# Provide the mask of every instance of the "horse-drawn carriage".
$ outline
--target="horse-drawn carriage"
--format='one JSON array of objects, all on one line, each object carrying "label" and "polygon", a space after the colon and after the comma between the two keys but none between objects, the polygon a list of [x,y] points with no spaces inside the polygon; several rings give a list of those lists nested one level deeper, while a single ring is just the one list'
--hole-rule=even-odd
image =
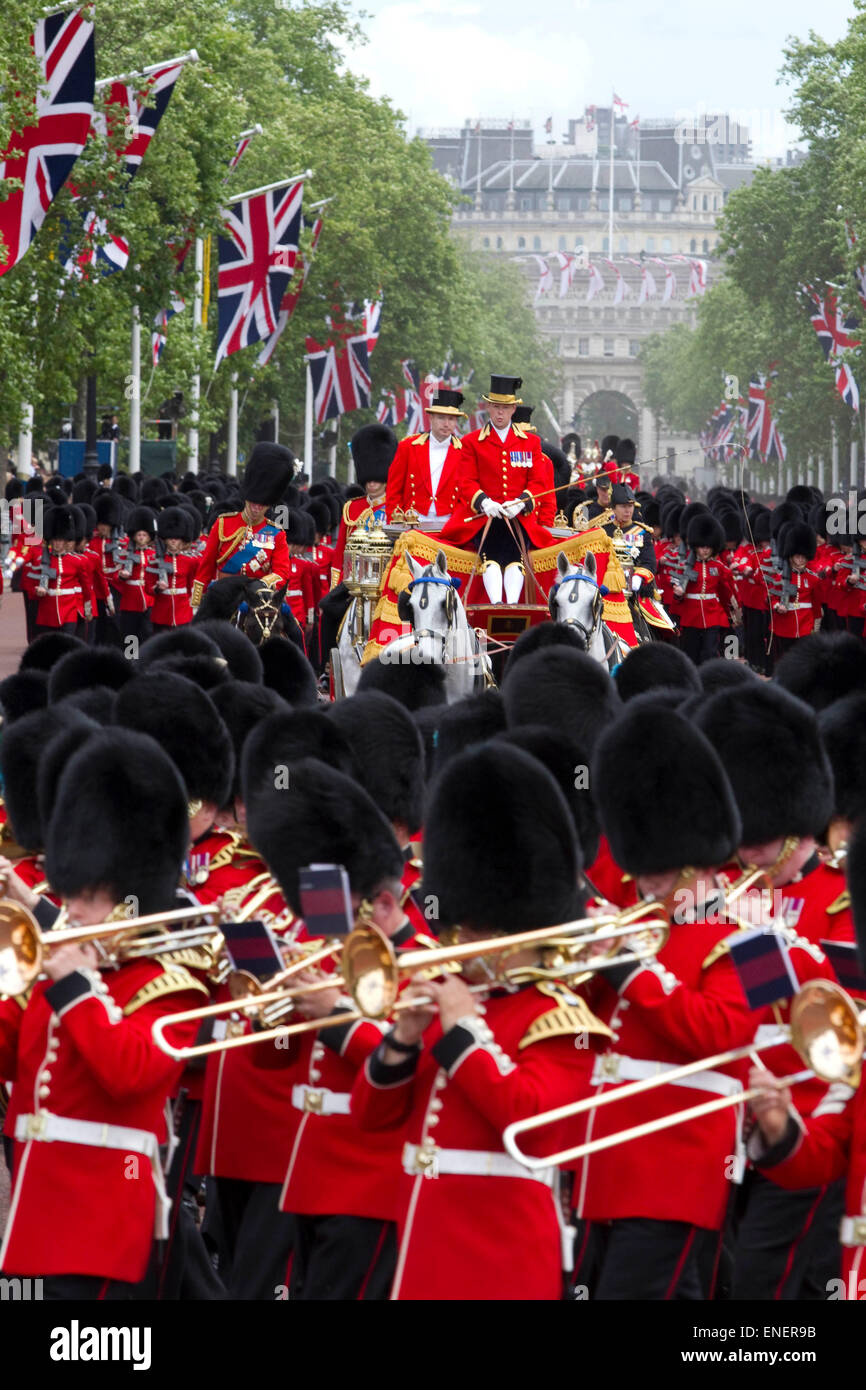
[{"label": "horse-drawn carriage", "polygon": [[631,591],[628,538],[611,538],[599,531],[576,533],[566,528],[554,529],[555,545],[525,553],[524,601],[514,604],[490,604],[483,588],[479,555],[443,543],[428,522],[424,532],[413,529],[413,517],[383,525],[370,516],[357,526],[346,541],[343,575],[351,601],[330,656],[331,694],[336,699],[354,692],[362,665],[371,660],[437,662],[447,665],[448,700],[460,698],[481,684],[492,683],[508,649],[528,627],[553,620],[576,628],[589,654],[613,668],[630,647],[653,636]]}]

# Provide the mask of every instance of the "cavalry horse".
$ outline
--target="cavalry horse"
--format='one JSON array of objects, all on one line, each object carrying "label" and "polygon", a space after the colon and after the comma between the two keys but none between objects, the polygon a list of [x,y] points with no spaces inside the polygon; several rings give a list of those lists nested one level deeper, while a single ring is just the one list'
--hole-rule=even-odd
[{"label": "cavalry horse", "polygon": [[282,607],[289,581],[277,589],[258,579],[237,575],[224,577],[211,584],[204,595],[196,617],[198,621],[217,619],[232,622],[258,647],[272,637],[286,638],[304,649],[303,634],[293,615]]}]

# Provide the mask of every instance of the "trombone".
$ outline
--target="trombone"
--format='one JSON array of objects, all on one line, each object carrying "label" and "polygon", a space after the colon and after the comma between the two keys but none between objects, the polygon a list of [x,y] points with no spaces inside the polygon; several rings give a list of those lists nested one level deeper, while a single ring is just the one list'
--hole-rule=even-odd
[{"label": "trombone", "polygon": [[[670,926],[665,918],[644,916],[658,905],[644,902],[615,915],[590,918],[471,943],[403,952],[399,958],[390,942],[376,926],[360,924],[344,939],[340,959],[341,975],[289,990],[276,983],[318,962],[310,955],[268,982],[263,992],[259,982],[245,994],[245,980],[236,981],[234,999],[165,1016],[153,1023],[154,1043],[175,1060],[186,1060],[282,1037],[288,1037],[367,1019],[381,1019],[408,1008],[420,1007],[429,1000],[396,1001],[402,983],[418,972],[433,978],[444,970],[458,970],[462,961],[500,957],[487,983],[471,987],[474,993],[487,992],[497,983],[511,985],[544,980],[570,980],[574,985],[611,962],[622,938],[628,938],[632,954],[616,955],[617,962],[642,961],[658,953],[667,941]],[[188,1047],[175,1047],[165,1038],[166,1028],[233,1012],[252,1015],[262,1030]],[[300,996],[333,988],[343,983],[356,1007],[343,1013],[286,1025],[277,1023]],[[508,956],[528,945],[539,945],[541,958],[537,964],[505,968]],[[321,957],[335,952],[335,942],[321,949]],[[596,956],[584,957],[593,947],[600,947]]]},{"label": "trombone", "polygon": [[573,1162],[577,1159],[755,1099],[763,1091],[756,1087],[687,1108],[541,1158],[526,1154],[516,1142],[520,1135],[686,1078],[697,1072],[722,1066],[789,1042],[810,1069],[806,1077],[798,1072],[782,1079],[787,1086],[816,1076],[829,1083],[858,1084],[863,1053],[866,1010],[860,1012],[849,995],[835,982],[817,979],[803,987],[791,1002],[790,1025],[781,1025],[776,1033],[759,1044],[752,1043],[675,1067],[600,1095],[558,1107],[509,1124],[502,1135],[505,1149],[515,1160],[534,1170]]},{"label": "trombone", "polygon": [[[44,932],[29,909],[10,899],[0,899],[0,997],[23,995],[42,972],[46,953],[58,945],[95,943],[102,949],[105,964],[144,958],[194,948],[202,952],[201,968],[217,969],[223,952],[223,937],[216,924],[220,918],[215,911],[203,907],[181,909],[132,918],[121,915],[91,926],[68,926]],[[171,930],[175,924],[187,924],[184,930]]]}]

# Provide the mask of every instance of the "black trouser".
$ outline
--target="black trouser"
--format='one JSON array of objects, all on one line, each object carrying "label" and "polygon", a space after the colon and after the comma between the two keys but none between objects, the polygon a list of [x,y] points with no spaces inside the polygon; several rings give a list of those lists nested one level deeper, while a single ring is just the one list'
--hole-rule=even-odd
[{"label": "black trouser", "polygon": [[213,1266],[199,1228],[197,1196],[201,1180],[192,1173],[201,1113],[200,1100],[184,1097],[175,1102],[177,1146],[166,1180],[166,1189],[172,1201],[167,1242],[155,1242],[147,1274],[137,1289],[140,1298],[164,1301],[221,1299],[225,1297],[225,1289]]},{"label": "black trouser", "polygon": [[73,621],[55,626],[51,625],[42,625],[36,624],[34,628],[34,638],[46,634],[53,634],[61,632],[74,636],[76,635],[77,619]]},{"label": "black trouser", "polygon": [[135,1299],[138,1286],[121,1281],[107,1279],[101,1276],[63,1275],[46,1276],[42,1282],[42,1301],[126,1301]]},{"label": "black trouser", "polygon": [[152,635],[152,627],[149,611],[138,612],[126,611],[121,610],[118,615],[119,628],[122,638],[125,639],[129,636],[135,636],[141,644]]},{"label": "black trouser", "polygon": [[120,630],[116,616],[112,616],[107,610],[105,602],[100,600],[97,604],[96,614],[90,630],[90,638],[93,644],[120,648],[122,644]]},{"label": "black trouser", "polygon": [[743,607],[744,654],[746,661],[751,668],[763,674],[769,674],[769,659],[767,647],[768,627],[768,615],[767,610]]},{"label": "black trouser", "polygon": [[704,628],[680,627],[680,648],[697,666],[721,655],[721,640],[722,632],[728,630],[718,626]]},{"label": "black trouser", "polygon": [[793,647],[796,643],[803,639],[796,637],[787,637],[774,635],[772,642],[772,664],[773,668],[783,655]]},{"label": "black trouser", "polygon": [[[221,1239],[218,1246],[220,1254],[219,1271],[230,1299],[272,1301],[278,1297],[278,1290],[288,1286],[292,1253],[295,1241],[295,1217],[279,1210],[281,1183],[256,1183],[237,1179],[217,1178],[209,1186],[214,1188],[217,1204]],[[205,1238],[211,1233],[211,1214],[209,1202]]]},{"label": "black trouser", "polygon": [[290,1298],[305,1301],[372,1301],[388,1299],[396,1265],[396,1226],[393,1222],[343,1215],[329,1216],[295,1216],[296,1240],[290,1280]]},{"label": "black trouser", "polygon": [[720,1245],[720,1233],[685,1223],[644,1218],[624,1218],[609,1223],[593,1222],[579,1223],[574,1276],[574,1286],[585,1286],[592,1300],[655,1301],[682,1300],[699,1301],[711,1297],[711,1288],[706,1286],[706,1270],[714,1267],[715,1255]]},{"label": "black trouser", "polygon": [[864,636],[864,618],[862,614],[860,615],[848,615],[845,621],[846,630],[861,638]]},{"label": "black trouser", "polygon": [[36,635],[36,616],[39,600],[25,595],[24,601],[26,632],[26,639],[28,644],[33,641]]},{"label": "black trouser", "polygon": [[734,1271],[731,1296],[733,1300],[826,1300],[829,1281],[841,1277],[841,1248],[839,1244],[839,1225],[844,1212],[844,1178],[824,1187],[790,1191],[781,1188],[758,1172],[748,1171],[738,1198],[734,1245]]}]

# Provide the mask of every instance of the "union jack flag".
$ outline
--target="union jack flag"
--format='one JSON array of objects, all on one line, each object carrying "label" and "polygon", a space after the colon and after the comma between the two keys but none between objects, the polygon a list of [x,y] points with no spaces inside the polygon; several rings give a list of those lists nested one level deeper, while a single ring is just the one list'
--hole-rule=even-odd
[{"label": "union jack flag", "polygon": [[241,201],[226,210],[226,226],[229,236],[218,238],[218,293],[219,313],[216,367],[226,357],[273,335],[278,325],[283,296],[295,267],[301,221],[303,180]]},{"label": "union jack flag", "polygon": [[407,429],[407,435],[418,434],[424,430],[424,406],[422,397],[419,372],[410,359],[405,359],[400,362],[404,378],[407,383],[407,388],[404,393],[405,411],[405,417]]},{"label": "union jack flag", "polygon": [[[858,295],[865,310],[866,308],[866,266],[860,264],[855,267],[855,273],[858,289]],[[857,240],[852,226],[850,222],[846,222],[846,236],[849,247],[853,250],[857,247]]]},{"label": "union jack flag", "polygon": [[614,93],[613,96],[613,105],[620,110],[624,110],[628,107],[629,103],[625,102]]},{"label": "union jack flag", "polygon": [[379,422],[394,428],[405,420],[407,411],[406,400],[407,393],[405,391],[397,392],[389,390],[382,393],[376,414]]},{"label": "union jack flag", "polygon": [[[591,264],[589,268],[589,273],[590,277],[588,283],[585,303],[589,303],[604,287],[604,281],[599,268],[596,264]],[[563,280],[567,272],[563,269]]]},{"label": "union jack flag", "polygon": [[748,445],[752,456],[757,456],[766,461],[780,460],[784,462],[786,455],[785,446],[772,415],[767,395],[766,377],[760,376],[750,381],[748,406],[749,410],[746,428]]},{"label": "union jack flag", "polygon": [[560,270],[560,297],[565,297],[573,282],[575,271],[577,267],[577,256],[571,253],[557,252],[554,257]]},{"label": "union jack flag", "polygon": [[34,123],[13,134],[7,149],[0,156],[0,181],[15,179],[21,182],[0,205],[0,243],[5,247],[6,259],[0,265],[0,276],[21,260],[45,219],[51,204],[68,177],[85,144],[92,120],[95,80],[94,24],[84,18],[83,8],[52,15],[38,22],[30,39],[45,81],[33,98]]},{"label": "union jack flag", "polygon": [[310,337],[305,340],[307,356],[311,371],[316,419],[319,424],[354,410],[368,408],[370,404],[371,385],[366,334],[362,332],[349,336],[342,336],[339,342],[331,340],[323,347]]},{"label": "union jack flag", "polygon": [[238,140],[235,152],[230,161],[228,171],[226,178],[237,168],[251,141],[254,135],[262,133],[262,127],[258,125],[242,133]]},{"label": "union jack flag", "polygon": [[840,360],[840,353],[860,346],[860,340],[852,337],[851,330],[857,327],[857,320],[850,316],[844,317],[836,296],[831,288],[827,287],[823,298],[812,286],[807,285],[802,288],[811,298],[815,307],[811,315],[811,321],[817,335],[826,359],[834,366],[836,374],[836,387],[844,402],[853,409],[859,412],[859,390],[851,368]]},{"label": "union jack flag", "polygon": [[[296,263],[295,273],[289,287],[282,297],[276,329],[266,342],[257,359],[257,365],[265,365],[271,358],[279,340],[296,308],[307,278],[322,228],[322,217],[320,216],[313,221],[310,248],[306,257],[299,252]],[[305,225],[311,225],[305,218]]]},{"label": "union jack flag", "polygon": [[367,335],[368,356],[372,355],[377,343],[379,334],[383,300],[381,296],[375,301],[365,300],[363,313],[365,330]]},{"label": "union jack flag", "polygon": [[620,270],[612,260],[606,259],[604,264],[607,264],[617,277],[617,281],[612,304],[616,305],[620,304],[624,298],[629,296],[631,291]]},{"label": "union jack flag", "polygon": [[[139,169],[161,119],[167,108],[179,76],[190,56],[186,56],[146,71],[143,80],[127,82],[110,79],[97,84],[97,90],[107,89],[105,111],[93,113],[92,132],[101,136],[113,135],[119,129],[127,134],[127,142],[119,155],[129,181]],[[65,268],[69,274],[82,274],[86,266],[97,266],[102,274],[109,274],[125,269],[129,259],[129,244],[126,239],[113,233],[96,208],[82,213],[85,236],[84,245],[77,255],[68,259]],[[81,191],[73,189],[76,200],[82,201]]]},{"label": "union jack flag", "polygon": [[537,264],[539,271],[539,278],[537,286],[535,298],[537,302],[540,297],[551,289],[553,285],[553,272],[548,262],[545,257],[536,254],[531,257]]}]

